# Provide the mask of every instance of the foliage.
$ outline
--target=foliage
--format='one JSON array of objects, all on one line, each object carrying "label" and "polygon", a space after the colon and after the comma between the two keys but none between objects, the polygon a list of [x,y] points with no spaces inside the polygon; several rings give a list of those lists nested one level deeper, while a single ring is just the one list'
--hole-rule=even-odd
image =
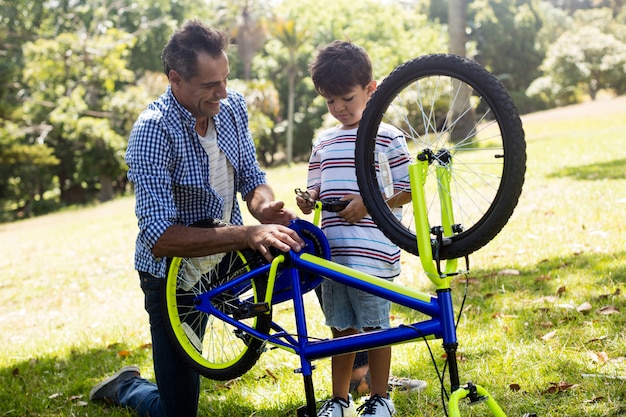
[{"label": "foliage", "polygon": [[604,27],[610,18],[610,11],[606,9],[581,12],[575,14],[575,24],[574,28],[563,33],[549,48],[545,59],[541,67],[545,75],[534,82],[528,89],[528,96],[542,96],[545,102],[555,105],[562,105],[578,101],[584,94],[594,100],[600,90],[612,90],[619,95],[626,92],[623,74],[626,70],[626,42],[621,41],[611,34],[604,31]]},{"label": "foliage", "polygon": [[[447,41],[440,25],[427,21],[426,15],[420,14],[414,6],[392,2],[384,4],[374,0],[363,1],[356,4],[348,0],[307,0],[296,2],[286,1],[276,5],[275,10],[279,11],[275,19],[277,23],[294,20],[297,33],[308,35],[307,42],[298,41],[297,45],[288,43],[291,38],[278,37],[279,30],[270,31],[271,36],[253,64],[253,71],[260,78],[272,80],[279,92],[282,103],[280,117],[285,125],[289,119],[288,106],[291,88],[293,89],[294,113],[293,153],[296,160],[306,159],[310,150],[311,141],[315,131],[321,125],[322,115],[326,113],[325,103],[315,100],[316,94],[308,77],[308,66],[313,59],[316,49],[336,39],[349,40],[365,48],[371,57],[375,77],[381,79],[399,64],[424,53],[445,51]],[[277,122],[277,135],[286,139],[287,127]],[[290,86],[289,76],[293,77],[293,87]],[[310,11],[324,9],[323,14]]]},{"label": "foliage", "polygon": [[538,41],[538,33],[543,24],[539,6],[540,2],[536,0],[475,0],[469,4],[469,11],[474,26],[470,37],[477,45],[478,55],[477,59],[499,78],[510,91],[524,91],[533,79],[538,76],[537,68],[543,58],[545,52]]},{"label": "foliage", "polygon": [[17,217],[29,217],[33,211],[33,204],[43,199],[43,194],[53,186],[53,171],[60,161],[53,155],[54,150],[45,144],[36,142],[28,145],[11,133],[18,128],[12,122],[0,130],[0,175],[0,201],[14,202],[16,204],[4,204],[0,209],[3,216],[0,221],[11,220],[9,213]]},{"label": "foliage", "polygon": [[[174,29],[191,17],[230,32],[234,45],[230,48],[231,78],[251,81],[243,89],[254,96],[277,95],[277,105],[271,108],[252,106],[251,123],[259,148],[259,158],[266,164],[307,160],[312,139],[327,113],[324,102],[318,99],[307,72],[317,48],[335,39],[348,39],[366,48],[372,59],[375,77],[380,80],[398,65],[421,54],[448,51],[447,1],[307,0],[298,1],[224,0],[191,1],[99,0],[49,2],[45,0],[22,2],[0,0],[0,119],[4,137],[0,153],[24,152],[22,159],[37,163],[43,190],[18,187],[0,189],[0,205],[11,208],[8,213],[29,213],[26,201],[50,199],[56,206],[108,198],[127,189],[123,153],[127,136],[138,113],[165,89],[159,53]],[[621,44],[626,42],[625,1],[468,0],[468,55],[474,56],[504,81],[522,111],[578,101],[604,87],[619,93],[626,91],[626,78],[615,74],[622,70]],[[2,166],[1,184],[26,184],[21,171]],[[57,162],[48,165],[45,158],[33,157],[44,149],[51,150]],[[576,65],[568,65],[573,58],[587,60]],[[590,36],[595,36],[598,42],[585,46]],[[581,45],[567,45],[567,40],[577,40]]]},{"label": "foliage", "polygon": [[245,97],[249,115],[249,128],[256,145],[257,151],[261,164],[267,167],[272,165],[274,156],[278,150],[273,137],[274,133],[275,123],[280,107],[278,93],[274,87],[273,83],[267,80],[254,80],[246,82],[241,80],[234,80],[229,83],[229,88],[232,88],[241,93]]}]

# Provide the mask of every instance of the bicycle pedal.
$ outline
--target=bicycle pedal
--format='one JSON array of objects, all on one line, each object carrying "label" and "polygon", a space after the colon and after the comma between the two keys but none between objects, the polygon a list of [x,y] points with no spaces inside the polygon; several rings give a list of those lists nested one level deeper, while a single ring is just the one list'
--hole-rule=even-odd
[{"label": "bicycle pedal", "polygon": [[261,303],[252,303],[243,305],[237,308],[237,310],[233,314],[233,318],[237,319],[237,320],[250,318],[258,316],[265,313],[269,311],[269,306],[267,302],[263,302]]}]

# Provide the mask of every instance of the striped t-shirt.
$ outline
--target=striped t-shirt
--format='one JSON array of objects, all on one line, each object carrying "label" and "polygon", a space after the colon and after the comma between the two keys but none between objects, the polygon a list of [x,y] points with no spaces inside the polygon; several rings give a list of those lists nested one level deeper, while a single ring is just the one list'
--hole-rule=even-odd
[{"label": "striped t-shirt", "polygon": [[[335,213],[323,211],[322,216],[321,227],[328,239],[333,261],[372,275],[384,278],[396,277],[400,272],[400,249],[380,231],[369,215],[353,224],[346,221]],[[320,198],[342,197],[348,194],[359,194],[355,165],[355,148],[357,129],[344,130],[338,127],[323,132],[314,142],[309,163],[307,188],[320,187]],[[393,185],[396,190],[409,190],[408,169],[410,158],[404,137],[400,131],[386,124],[381,124],[377,137],[376,155],[384,154],[389,163],[393,180]]]}]

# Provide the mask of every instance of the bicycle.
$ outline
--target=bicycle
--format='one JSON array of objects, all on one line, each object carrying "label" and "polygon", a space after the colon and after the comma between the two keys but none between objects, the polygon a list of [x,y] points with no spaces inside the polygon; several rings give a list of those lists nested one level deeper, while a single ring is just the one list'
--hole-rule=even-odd
[{"label": "bicycle", "polygon": [[[494,417],[504,417],[505,413],[485,388],[472,383],[460,384],[456,353],[458,344],[450,284],[452,277],[469,271],[468,255],[482,247],[500,232],[512,214],[521,193],[525,171],[525,141],[521,120],[511,99],[500,82],[481,66],[464,58],[451,55],[426,55],[399,66],[382,82],[368,104],[358,131],[355,162],[359,186],[370,215],[388,237],[405,251],[419,256],[427,276],[435,286],[435,295],[425,293],[336,264],[330,260],[330,249],[324,235],[316,225],[300,219],[290,225],[307,243],[301,252],[278,253],[270,264],[252,250],[223,254],[217,267],[205,268],[194,259],[171,258],[163,291],[170,333],[179,352],[202,376],[217,380],[228,380],[242,375],[253,367],[267,345],[299,355],[307,404],[298,410],[298,416],[316,416],[316,406],[312,374],[314,360],[340,354],[418,340],[442,339],[450,385],[448,397],[441,377],[444,407],[452,417],[460,416],[459,401],[467,398],[472,404],[483,400]],[[321,284],[322,279],[332,279],[371,293],[427,315],[427,319],[386,329],[336,339],[314,338],[308,333],[303,295]],[[387,204],[397,197],[393,185],[388,182],[389,162],[384,154],[375,154],[375,139],[380,123],[392,124],[403,132],[414,158],[409,170],[412,203],[405,206],[402,217],[398,217]],[[288,301],[293,303],[296,333],[292,334],[272,318],[273,306]],[[459,269],[460,258],[465,258],[465,269]],[[316,217],[323,206],[317,202]]]}]

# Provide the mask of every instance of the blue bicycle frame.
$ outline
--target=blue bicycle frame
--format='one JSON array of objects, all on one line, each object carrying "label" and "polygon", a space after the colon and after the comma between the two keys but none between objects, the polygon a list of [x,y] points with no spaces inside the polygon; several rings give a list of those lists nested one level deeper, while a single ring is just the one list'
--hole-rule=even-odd
[{"label": "blue bicycle frame", "polygon": [[[495,417],[507,417],[485,389],[471,383],[461,386],[458,374],[456,352],[458,346],[454,311],[450,286],[451,277],[457,274],[457,260],[447,260],[443,272],[436,256],[436,246],[453,233],[453,218],[450,202],[449,182],[450,165],[436,166],[442,212],[442,226],[437,230],[438,239],[432,239],[426,211],[424,185],[429,163],[426,158],[419,159],[409,167],[414,214],[421,262],[428,277],[436,285],[436,295],[427,294],[341,265],[310,251],[290,252],[278,255],[273,261],[243,274],[218,287],[199,295],[196,301],[196,308],[225,322],[265,343],[298,355],[305,384],[307,405],[298,412],[298,416],[316,416],[316,409],[312,378],[313,367],[311,361],[327,357],[422,339],[442,339],[446,354],[452,394],[449,399],[450,417],[460,417],[458,402],[467,397],[471,403],[484,401]],[[308,331],[305,311],[304,294],[320,283],[323,278],[330,279],[375,295],[424,314],[430,318],[410,324],[333,339],[311,338]],[[271,322],[271,330],[266,334],[234,318],[217,308],[212,301],[231,291],[236,292],[257,278],[268,280],[264,303],[269,307],[287,300],[293,301],[296,330],[295,336],[276,322]],[[296,230],[300,227],[317,228],[304,220],[296,220],[293,225]],[[325,253],[329,253],[327,241],[320,231],[321,243]]]}]

